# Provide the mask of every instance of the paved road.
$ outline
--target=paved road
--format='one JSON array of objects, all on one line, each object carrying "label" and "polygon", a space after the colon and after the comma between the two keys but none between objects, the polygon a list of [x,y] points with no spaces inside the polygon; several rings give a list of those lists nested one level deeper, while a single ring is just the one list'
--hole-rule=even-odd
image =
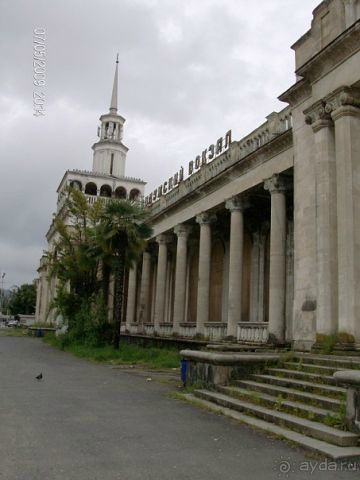
[{"label": "paved road", "polygon": [[[319,465],[299,451],[278,440],[272,439],[243,425],[238,425],[224,418],[167,397],[170,387],[156,381],[147,382],[145,377],[137,373],[113,369],[81,360],[47,346],[38,339],[7,337],[0,337],[0,480],[7,480],[188,480],[239,480],[289,478],[343,479],[358,478],[359,472],[319,472],[317,467],[313,474],[303,472],[299,468],[314,468]],[[281,461],[290,461],[295,472],[284,475],[279,470]],[[40,382],[33,377],[42,370],[45,379]]]}]

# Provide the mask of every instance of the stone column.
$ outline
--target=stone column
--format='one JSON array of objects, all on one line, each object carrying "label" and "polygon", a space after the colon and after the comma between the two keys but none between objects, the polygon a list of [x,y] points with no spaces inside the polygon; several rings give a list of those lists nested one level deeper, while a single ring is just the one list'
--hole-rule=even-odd
[{"label": "stone column", "polygon": [[137,271],[137,266],[135,265],[129,270],[128,291],[127,301],[126,322],[126,329],[130,331],[131,329],[131,324],[135,321],[136,299],[136,293]]},{"label": "stone column", "polygon": [[41,277],[39,277],[36,281],[36,303],[35,316],[35,320],[36,322],[40,322],[39,318],[40,314],[41,295],[42,286],[41,281]]},{"label": "stone column", "polygon": [[205,330],[205,323],[208,322],[209,316],[209,305],[210,283],[211,246],[211,222],[215,220],[216,216],[206,213],[202,213],[196,217],[196,221],[200,224],[199,264],[198,273],[197,309],[196,332],[199,334],[204,334]]},{"label": "stone column", "polygon": [[360,236],[360,107],[360,102],[356,100],[345,91],[340,97],[340,106],[331,114],[335,124],[336,162],[337,172],[337,212],[338,234],[338,327],[340,332],[344,332],[354,336],[358,343],[360,339]]},{"label": "stone column", "polygon": [[157,277],[156,284],[155,305],[154,320],[154,327],[155,331],[159,330],[160,323],[164,322],[165,300],[166,281],[167,263],[167,245],[170,241],[170,237],[166,235],[162,234],[155,238],[159,246],[158,259]]},{"label": "stone column", "polygon": [[185,316],[186,290],[187,257],[187,247],[188,237],[191,230],[191,226],[180,224],[174,228],[174,231],[177,236],[176,268],[175,273],[174,311],[173,318],[173,333],[179,333],[180,324],[184,322]]},{"label": "stone column", "polygon": [[286,324],[286,342],[293,342],[293,321],[294,299],[294,225],[293,220],[288,221],[287,232],[286,260],[286,308],[285,312]]},{"label": "stone column", "polygon": [[264,313],[265,305],[264,307],[265,285],[265,257],[266,243],[267,233],[269,226],[266,222],[262,227],[260,236],[259,257],[259,281],[258,304],[258,313],[257,322],[264,322]]},{"label": "stone column", "polygon": [[143,251],[142,268],[141,280],[140,291],[140,303],[138,311],[138,330],[140,334],[143,330],[143,325],[149,321],[149,304],[150,286],[151,264],[151,254],[147,251]]},{"label": "stone column", "polygon": [[285,339],[285,307],[286,285],[286,201],[285,192],[287,188],[286,182],[282,176],[276,174],[265,181],[264,188],[270,192],[271,196],[271,219],[270,242],[270,263],[269,286],[269,333],[277,343],[283,343]]},{"label": "stone column", "polygon": [[238,197],[235,197],[226,201],[225,207],[230,210],[231,214],[230,241],[229,274],[228,318],[227,335],[237,337],[237,325],[241,320],[241,313],[242,301],[241,297],[242,289],[242,277],[243,255],[244,231],[244,225],[243,212],[248,205],[247,202]]},{"label": "stone column", "polygon": [[329,335],[336,332],[337,324],[337,232],[336,209],[336,177],[335,144],[333,124],[329,115],[324,110],[320,109],[320,118],[311,125],[314,133],[315,149],[316,188],[317,248],[317,297],[316,320],[316,329],[318,333]]},{"label": "stone column", "polygon": [[251,265],[250,288],[250,322],[257,322],[259,317],[259,311],[262,307],[259,302],[260,272],[260,241],[261,239],[260,232],[254,232],[252,237],[253,237],[251,256]]}]

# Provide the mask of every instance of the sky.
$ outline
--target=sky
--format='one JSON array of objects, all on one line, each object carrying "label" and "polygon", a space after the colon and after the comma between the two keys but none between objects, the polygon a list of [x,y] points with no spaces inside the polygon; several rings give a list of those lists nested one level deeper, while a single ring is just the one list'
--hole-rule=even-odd
[{"label": "sky", "polygon": [[[4,288],[30,282],[36,277],[39,260],[46,245],[45,235],[56,207],[56,189],[66,169],[92,170],[92,144],[97,141],[98,117],[109,109],[116,55],[119,51],[119,76],[118,113],[126,118],[123,142],[130,148],[127,159],[126,175],[139,177],[148,182],[146,193],[157,186],[230,129],[234,140],[240,139],[261,124],[269,113],[286,107],[276,97],[294,83],[294,53],[289,47],[310,28],[312,13],[319,0],[105,0],[0,0],[0,49],[2,61],[0,73],[0,274],[6,272]],[[45,116],[33,116],[33,82],[33,32],[35,28],[45,28],[46,59]]]}]

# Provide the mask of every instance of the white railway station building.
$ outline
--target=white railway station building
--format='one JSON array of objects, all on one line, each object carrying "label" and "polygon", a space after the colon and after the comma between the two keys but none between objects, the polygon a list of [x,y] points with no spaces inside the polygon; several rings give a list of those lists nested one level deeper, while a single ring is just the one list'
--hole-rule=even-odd
[{"label": "white railway station building", "polygon": [[[236,139],[228,132],[201,151],[194,161],[179,167],[179,171],[152,192],[144,193],[145,182],[124,176],[127,147],[122,143],[124,120],[117,112],[117,68],[109,113],[100,117],[99,140],[95,145],[92,172],[67,171],[59,186],[58,213],[61,209],[64,187],[70,184],[79,186],[91,203],[97,196],[125,198],[143,198],[151,213],[150,220],[154,232],[139,263],[128,272],[124,331],[133,335],[196,338],[219,340],[231,338],[241,342],[292,344],[295,349],[309,349],[315,343],[317,334],[328,335],[342,333],[350,341],[360,344],[360,0],[325,0],[314,10],[311,27],[293,46],[296,62],[296,82],[279,96],[285,107],[282,111],[270,113],[263,124],[244,138]],[[43,322],[48,318],[50,301],[55,292],[55,281],[48,280],[46,262],[42,260],[38,285],[37,318]],[[53,232],[51,226],[46,238],[51,244]]]}]

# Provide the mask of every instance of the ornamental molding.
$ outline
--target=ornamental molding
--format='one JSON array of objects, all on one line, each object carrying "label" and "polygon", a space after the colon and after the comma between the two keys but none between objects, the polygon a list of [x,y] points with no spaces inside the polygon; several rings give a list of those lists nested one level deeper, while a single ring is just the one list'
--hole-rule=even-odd
[{"label": "ornamental molding", "polygon": [[230,150],[214,161],[214,168],[211,172],[206,167],[180,184],[179,188],[171,192],[165,197],[163,197],[163,204],[154,204],[151,209],[150,222],[155,223],[162,217],[171,215],[199,199],[204,197],[230,183],[250,170],[257,168],[268,161],[287,150],[292,148],[293,144],[293,140],[292,129],[291,128],[262,146],[258,149],[250,153],[246,157],[241,157],[241,153],[237,142],[233,142]]},{"label": "ornamental molding", "polygon": [[190,225],[180,224],[174,227],[174,232],[177,236],[179,239],[179,237],[184,238],[188,238],[192,230],[192,226]]},{"label": "ornamental molding", "polygon": [[225,201],[225,208],[229,210],[231,212],[235,211],[239,211],[243,212],[248,208],[250,207],[250,203],[247,197],[245,196],[240,195],[236,195]]},{"label": "ornamental molding", "polygon": [[156,242],[160,245],[168,244],[172,242],[172,236],[170,235],[165,234],[161,234],[156,237]]},{"label": "ornamental molding", "polygon": [[278,97],[279,100],[283,102],[289,103],[292,107],[296,107],[298,105],[302,103],[312,95],[312,89],[310,83],[305,79],[301,79],[293,85],[287,90]]},{"label": "ornamental molding", "polygon": [[360,106],[360,89],[344,86],[337,89],[330,94],[315,103],[303,111],[305,118],[305,123],[312,126],[315,131],[316,131],[323,126],[332,121],[335,111],[346,106],[357,110]]},{"label": "ornamental molding", "polygon": [[208,212],[202,212],[202,213],[196,216],[196,222],[201,225],[200,226],[204,225],[208,225],[215,222],[217,217],[216,216],[215,214]]},{"label": "ornamental molding", "polygon": [[269,191],[271,195],[275,193],[285,193],[291,186],[288,178],[283,175],[279,174],[274,174],[273,176],[269,178],[264,181],[264,189]]}]

